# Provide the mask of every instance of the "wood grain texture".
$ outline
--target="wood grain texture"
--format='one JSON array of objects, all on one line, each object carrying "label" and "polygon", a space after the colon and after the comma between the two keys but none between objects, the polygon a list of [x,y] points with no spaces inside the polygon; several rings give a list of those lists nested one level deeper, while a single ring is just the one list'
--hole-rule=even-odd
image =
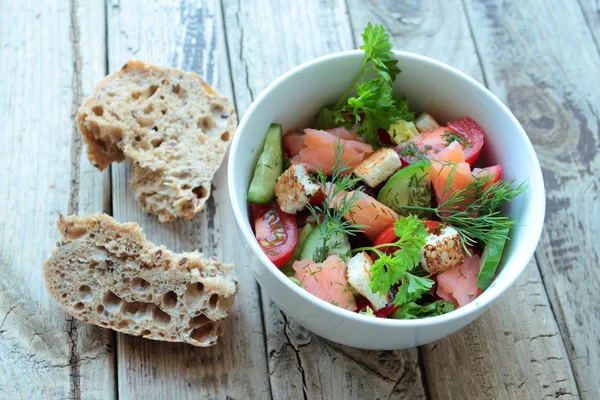
[{"label": "wood grain texture", "polygon": [[588,27],[593,35],[594,42],[596,49],[600,52],[600,0],[578,0]]},{"label": "wood grain texture", "polygon": [[114,378],[112,371],[111,335],[103,330],[74,322],[47,293],[43,277],[43,263],[58,237],[55,222],[59,212],[76,212],[80,210],[102,209],[102,185],[96,187],[95,179],[103,177],[81,168],[79,147],[72,117],[78,106],[81,94],[89,88],[81,83],[93,77],[104,67],[103,53],[92,54],[82,49],[81,43],[100,47],[104,42],[103,31],[92,31],[81,26],[103,25],[103,3],[98,1],[89,2],[85,14],[77,2],[44,2],[0,2],[0,136],[3,144],[0,157],[1,212],[0,254],[0,397],[15,399],[48,398],[112,398],[114,394]]},{"label": "wood grain texture", "polygon": [[[87,96],[92,94],[96,82],[106,75],[105,31],[97,28],[106,25],[104,0],[94,0],[82,2],[76,1],[70,3],[71,26],[70,30],[73,73],[72,78],[72,87],[73,95],[71,111],[72,122],[71,155],[71,180],[69,213],[83,215],[100,211],[108,212],[110,205],[106,200],[110,198],[109,171],[100,172],[89,163],[75,119],[77,110]],[[70,361],[71,368],[70,381],[70,398],[95,399],[112,399],[117,398],[115,356],[115,342],[116,334],[110,330],[81,322],[69,316],[67,320],[70,325],[70,338],[72,342]]]},{"label": "wood grain texture", "polygon": [[536,256],[547,292],[572,365],[580,396],[589,399],[600,399],[600,316],[598,312],[600,276],[597,272],[599,263],[600,207],[599,197],[600,139],[600,95],[595,85],[599,79],[600,58],[578,2],[530,1],[527,7],[518,7],[516,2],[484,1],[467,1],[467,9],[489,87],[512,109],[533,142],[543,169],[547,197],[546,224]]},{"label": "wood grain texture", "polygon": [[[423,360],[429,392],[433,398],[478,398],[482,396],[486,398],[535,398],[540,393],[551,395],[568,393],[576,395],[577,391],[568,358],[534,259],[514,287],[496,304],[477,321],[450,337],[422,347],[420,352]],[[370,20],[382,23],[393,37],[396,48],[415,52],[441,60],[469,74],[480,82],[485,82],[464,9],[461,1],[413,2],[399,3],[395,2],[350,0],[349,7],[357,41],[363,26]],[[452,374],[447,373],[455,365],[469,365],[468,373]],[[507,349],[498,353],[493,349]],[[524,309],[531,312],[518,312]]]},{"label": "wood grain texture", "polygon": [[480,318],[460,331],[437,342],[422,347],[422,355],[431,397],[439,399],[497,399],[578,398],[575,381],[558,327],[551,313],[546,293],[541,283],[537,265],[532,260],[518,281]]},{"label": "wood grain texture", "polygon": [[[125,335],[118,335],[118,381],[120,398],[216,398],[255,399],[268,397],[269,387],[259,296],[257,285],[248,268],[245,254],[233,238],[237,234],[226,188],[226,165],[222,166],[213,180],[212,196],[207,203],[207,209],[190,221],[178,221],[171,224],[161,224],[155,216],[144,213],[137,205],[128,187],[129,169],[127,164],[113,165],[113,214],[119,221],[136,221],[143,227],[149,239],[157,243],[163,243],[174,251],[197,250],[235,264],[240,289],[232,314],[224,324],[225,334],[213,348],[203,349],[186,345],[150,341]],[[110,71],[116,70],[132,57],[163,65],[179,67],[199,73],[211,84],[233,100],[219,1],[188,1],[162,0],[154,2],[114,1],[108,4],[108,42]]]},{"label": "wood grain texture", "polygon": [[[263,291],[270,381],[274,399],[326,399],[425,398],[416,349],[390,352],[365,351],[334,345],[310,333],[288,318],[273,304]],[[243,113],[258,94],[277,77],[298,64],[332,52],[355,48],[345,6],[342,1],[332,0],[282,3],[278,1],[246,2],[225,0],[224,7],[227,37],[235,94],[239,114]]]}]

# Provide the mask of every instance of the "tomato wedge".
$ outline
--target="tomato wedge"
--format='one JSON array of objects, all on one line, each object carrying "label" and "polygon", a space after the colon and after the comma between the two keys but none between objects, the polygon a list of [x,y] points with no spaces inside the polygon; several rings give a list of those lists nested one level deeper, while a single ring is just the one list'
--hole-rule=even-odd
[{"label": "tomato wedge", "polygon": [[[395,242],[399,239],[396,235],[394,231],[394,226],[393,224],[388,227],[382,231],[373,243],[373,246],[375,246],[386,243],[391,243]],[[429,233],[433,233],[436,229],[441,223],[440,221],[428,220],[424,220],[425,225],[428,229]],[[394,249],[390,247],[383,251],[387,251],[387,249]]]},{"label": "tomato wedge", "polygon": [[278,268],[285,264],[291,256],[297,243],[298,235],[298,231],[295,216],[282,211],[277,204],[273,203],[262,205],[251,203],[252,207],[252,214],[254,221],[254,229],[256,238],[259,244],[267,256]]},{"label": "tomato wedge", "polygon": [[[414,144],[417,150],[427,158],[432,159],[438,159],[437,155],[442,152],[452,143],[456,141],[460,144],[461,148],[464,152],[465,161],[471,166],[475,163],[479,155],[484,142],[484,133],[480,126],[472,119],[465,116],[448,123],[446,127],[441,127],[432,131],[425,132],[409,140],[396,148],[400,156],[403,166],[405,166],[419,158],[414,155],[406,154],[405,150],[409,144]],[[452,138],[451,133],[455,133],[458,137]]]},{"label": "tomato wedge", "polygon": [[491,185],[497,182],[501,179],[502,175],[502,168],[500,164],[484,168],[474,168],[472,172],[473,176],[477,178],[478,177],[486,175],[492,175],[490,179],[483,187],[484,190]]},{"label": "tomato wedge", "polygon": [[450,130],[458,133],[466,139],[469,144],[464,150],[465,156],[465,161],[472,166],[476,161],[479,155],[483,145],[485,135],[483,129],[474,120],[466,116],[464,116],[448,123],[446,127]]}]

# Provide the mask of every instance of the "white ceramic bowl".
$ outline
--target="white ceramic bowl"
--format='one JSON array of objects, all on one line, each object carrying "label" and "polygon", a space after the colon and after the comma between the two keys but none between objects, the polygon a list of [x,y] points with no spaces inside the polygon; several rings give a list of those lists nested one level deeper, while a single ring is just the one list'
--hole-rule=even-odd
[{"label": "white ceramic bowl", "polygon": [[516,280],[532,257],[540,236],[544,219],[545,199],[541,170],[535,152],[524,130],[507,107],[488,90],[473,79],[457,70],[433,59],[406,52],[394,52],[402,71],[394,84],[395,92],[406,94],[412,110],[431,112],[442,123],[464,115],[469,116],[479,123],[487,134],[482,157],[488,165],[503,164],[503,178],[529,182],[529,190],[504,208],[504,212],[520,223],[511,233],[511,240],[506,246],[501,264],[501,271],[490,287],[479,297],[469,304],[445,315],[415,320],[399,320],[368,317],[339,308],[315,297],[293,283],[271,263],[255,240],[248,216],[247,192],[257,158],[262,146],[267,128],[273,121],[282,124],[285,131],[310,126],[321,106],[335,102],[359,71],[364,52],[356,50],[333,54],[310,61],[290,70],[267,87],[252,104],[241,120],[232,144],[228,166],[229,192],[234,213],[249,255],[249,263],[256,278],[266,293],[286,314],[311,331],[327,339],[346,345],[368,349],[397,349],[417,346],[440,339],[462,328],[479,316]]}]

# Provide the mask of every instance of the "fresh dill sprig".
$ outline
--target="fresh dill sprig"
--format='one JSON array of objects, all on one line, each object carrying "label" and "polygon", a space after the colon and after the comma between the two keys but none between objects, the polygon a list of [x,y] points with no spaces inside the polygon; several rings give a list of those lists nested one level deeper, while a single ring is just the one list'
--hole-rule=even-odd
[{"label": "fresh dill sprig", "polygon": [[429,160],[422,150],[420,150],[414,142],[408,142],[400,148],[399,155],[403,157],[407,158],[411,160],[415,159],[418,160]]},{"label": "fresh dill sprig", "polygon": [[455,132],[446,130],[441,136],[441,137],[445,139],[448,145],[452,143],[453,142],[457,142],[462,145],[463,148],[467,148],[472,146],[465,137]]},{"label": "fresh dill sprig", "polygon": [[458,165],[446,161],[441,168],[451,168],[441,198],[440,204],[436,207],[402,206],[406,210],[414,210],[432,212],[444,223],[451,226],[458,231],[465,251],[470,254],[466,246],[474,245],[479,241],[485,245],[493,241],[506,238],[506,232],[517,223],[508,217],[501,214],[499,207],[504,203],[523,193],[528,187],[527,181],[515,186],[515,180],[500,180],[494,183],[490,183],[491,173],[476,177],[474,181],[459,190],[453,190],[453,180],[458,170]]},{"label": "fresh dill sprig", "polygon": [[360,180],[350,174],[351,168],[348,163],[343,161],[345,146],[338,137],[334,146],[334,162],[330,183],[327,175],[321,170],[317,171],[318,179],[324,193],[324,201],[318,205],[307,205],[308,210],[317,222],[321,221],[316,228],[320,230],[323,243],[315,252],[313,259],[317,263],[322,262],[327,258],[330,251],[336,244],[331,241],[338,235],[354,235],[360,232],[364,226],[345,219],[344,214],[352,212],[355,203],[363,195],[363,190],[360,186],[353,190],[352,194],[345,193],[354,188]]}]

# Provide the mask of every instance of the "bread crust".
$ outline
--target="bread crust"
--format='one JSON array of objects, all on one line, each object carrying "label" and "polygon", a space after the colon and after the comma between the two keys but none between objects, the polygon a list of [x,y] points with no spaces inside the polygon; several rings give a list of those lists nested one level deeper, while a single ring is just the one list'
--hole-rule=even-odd
[{"label": "bread crust", "polygon": [[112,162],[132,161],[132,174],[130,186],[139,204],[144,210],[158,215],[161,222],[171,221],[179,217],[190,219],[203,209],[211,191],[211,182],[225,155],[228,146],[235,132],[237,121],[235,110],[229,100],[212,88],[198,75],[173,68],[165,68],[138,61],[132,60],[97,84],[95,91],[79,109],[77,117],[78,126],[87,146],[88,160],[101,171]]},{"label": "bread crust", "polygon": [[176,254],[162,246],[158,246],[146,240],[141,228],[135,223],[119,223],[106,214],[98,213],[83,217],[60,215],[56,223],[62,237],[44,266],[44,274],[48,290],[62,308],[77,319],[124,333],[162,341],[182,342],[201,347],[212,346],[223,333],[221,320],[226,317],[234,300],[238,284],[231,264],[224,264],[213,257],[206,259],[198,252]]}]

